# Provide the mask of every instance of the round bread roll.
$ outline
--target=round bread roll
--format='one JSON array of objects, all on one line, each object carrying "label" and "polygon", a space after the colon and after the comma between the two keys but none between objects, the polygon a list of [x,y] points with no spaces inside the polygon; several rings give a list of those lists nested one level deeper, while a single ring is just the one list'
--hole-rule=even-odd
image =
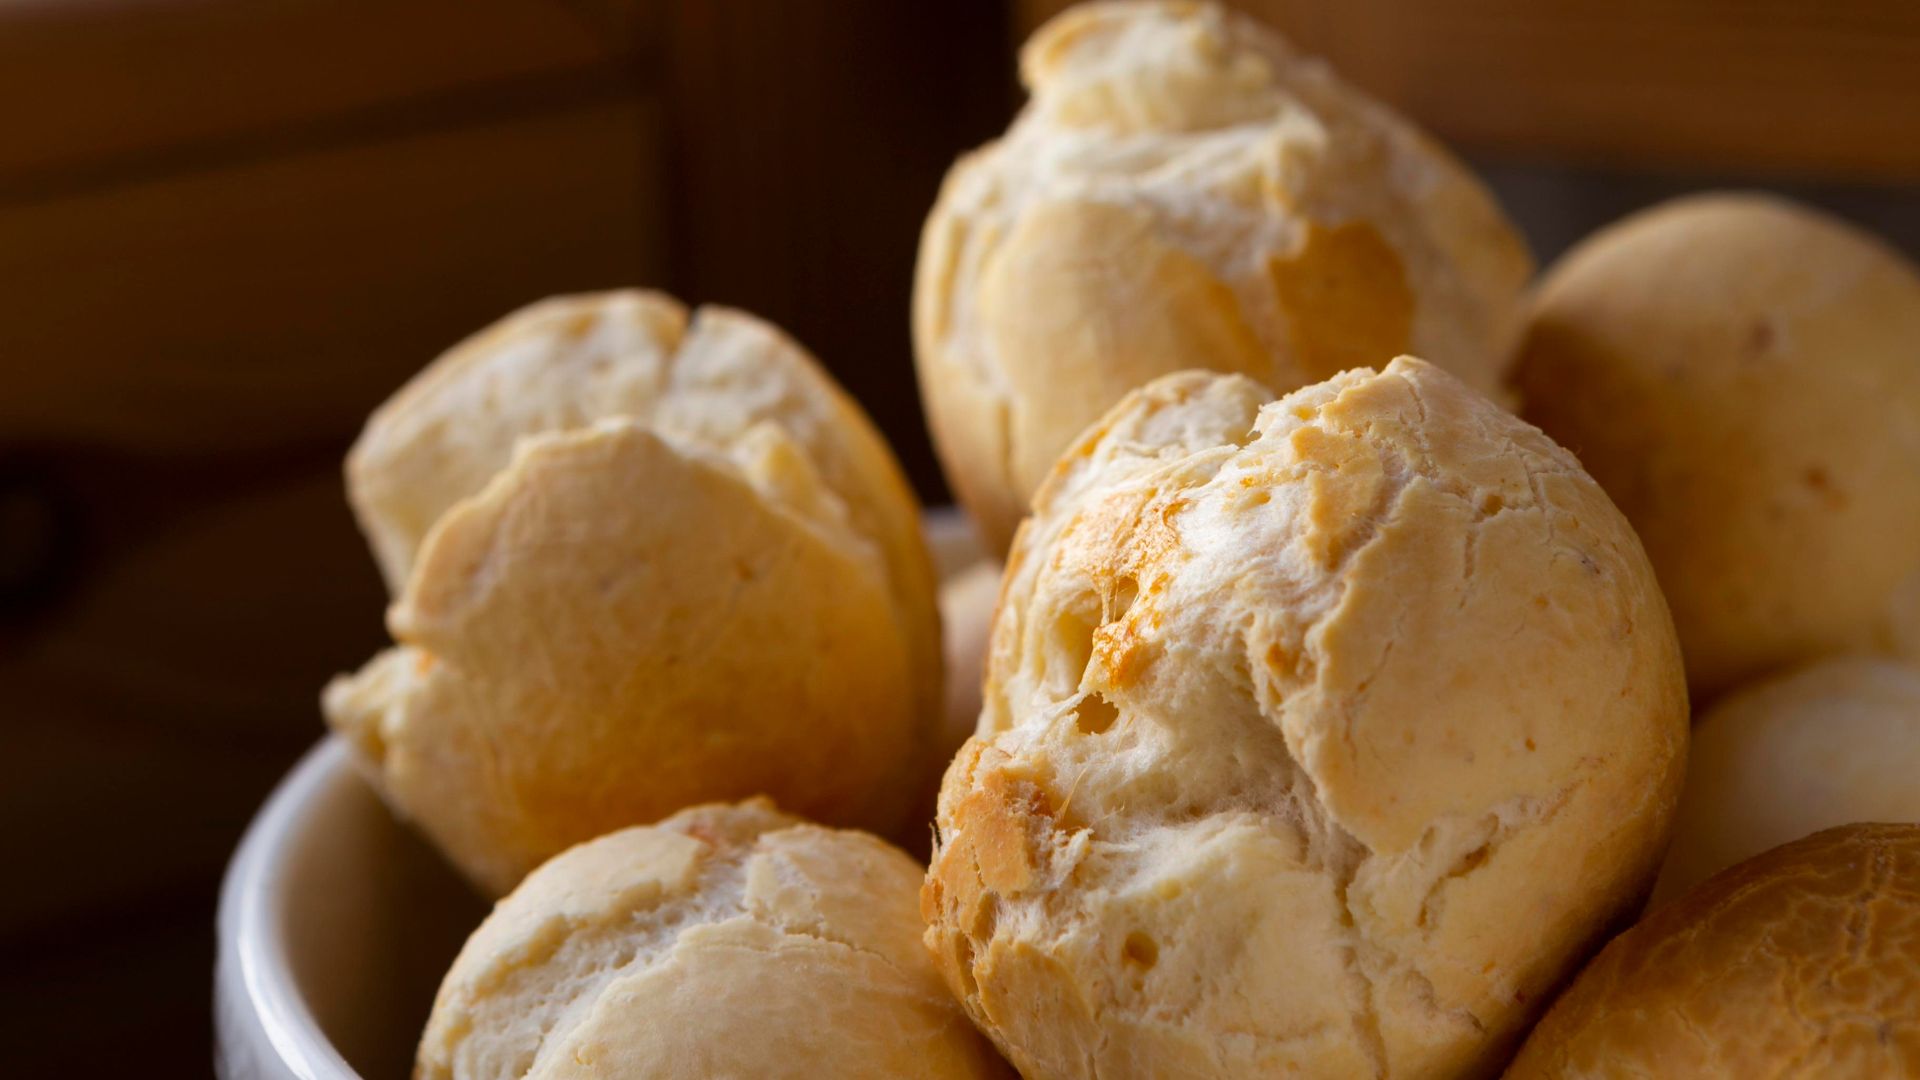
[{"label": "round bread roll", "polygon": [[1701,698],[1773,670],[1835,652],[1909,649],[1920,658],[1920,293],[1920,272],[1879,241],[1830,217],[1768,196],[1710,195],[1678,200],[1630,217],[1581,243],[1551,270],[1539,292],[1517,372],[1527,417],[1574,451],[1632,522],[1649,553],[1673,610],[1695,696]]},{"label": "round bread roll", "polygon": [[809,825],[758,799],[735,806],[709,805],[683,811],[653,826],[627,828],[571,849],[542,865],[493,911],[466,943],[439,990],[417,1057],[415,1080],[554,1080],[739,1077],[976,1079],[1012,1075],[944,990],[921,945],[914,896],[921,869],[907,856],[870,835]]},{"label": "round bread roll", "polygon": [[931,573],[912,497],[888,451],[863,416],[799,348],[768,325],[738,313],[706,308],[693,318],[659,294],[621,293],[550,301],[519,313],[441,358],[376,414],[349,461],[350,490],[377,551],[403,587],[387,618],[399,646],[327,688],[323,708],[381,791],[487,892],[503,893],[531,868],[574,843],[699,802],[767,793],[814,819],[908,836],[925,834],[912,809],[943,765],[939,631]]},{"label": "round bread roll", "polygon": [[1731,864],[1823,828],[1855,822],[1920,822],[1920,668],[1875,658],[1839,658],[1732,693],[1705,714],[1692,731],[1687,779],[1671,847],[1654,894],[1655,904],[1672,897]]},{"label": "round bread roll", "polygon": [[943,641],[947,657],[947,703],[944,745],[957,749],[976,729],[980,712],[988,642],[1003,569],[997,561],[983,560],[963,570],[943,582],[939,593],[943,620]]},{"label": "round bread roll", "polygon": [[1060,1077],[1437,1076],[1490,1068],[1612,921],[1632,911],[1652,881],[1683,772],[1688,715],[1680,657],[1660,594],[1631,530],[1570,455],[1436,367],[1401,357],[1380,373],[1353,370],[1278,400],[1249,379],[1192,372],[1161,378],[1127,397],[1068,450],[1016,538],[994,628],[981,730],[950,766],[941,797],[937,851],[921,896],[929,943],[953,991],[1029,1080]]},{"label": "round bread roll", "polygon": [[875,544],[917,672],[916,687],[928,703],[940,700],[934,576],[921,533],[918,505],[889,447],[862,411],[804,349],[777,328],[744,312],[709,305],[690,314],[678,300],[655,291],[628,290],[548,299],[518,311],[453,347],[377,410],[347,457],[348,496],[391,589],[402,591],[423,538],[443,514],[508,466],[517,441],[529,435],[579,428],[609,417],[634,417],[680,444],[724,452],[766,425],[777,427],[816,474],[823,510]]},{"label": "round bread roll", "polygon": [[950,173],[923,232],[912,320],[923,398],[948,477],[997,554],[1061,450],[1125,392],[1163,374],[1194,367],[1246,374],[1281,392],[1410,351],[1429,357],[1486,393],[1495,393],[1521,317],[1520,294],[1533,269],[1522,240],[1478,181],[1440,145],[1257,22],[1212,4],[1094,3],[1074,7],[1037,30],[1020,55],[1030,101],[1002,139],[962,159]]},{"label": "round bread roll", "polygon": [[1920,1076],[1920,825],[1856,824],[1825,831],[1740,863],[1657,910],[1607,946],[1539,1023],[1506,1075],[1508,1079],[1636,1076],[1744,1080],[1754,1077],[1882,1078]]}]

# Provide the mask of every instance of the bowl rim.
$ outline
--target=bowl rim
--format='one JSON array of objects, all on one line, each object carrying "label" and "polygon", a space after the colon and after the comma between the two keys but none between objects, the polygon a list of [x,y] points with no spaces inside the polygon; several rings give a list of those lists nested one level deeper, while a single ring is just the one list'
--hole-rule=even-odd
[{"label": "bowl rim", "polygon": [[[358,1080],[359,1074],[346,1062],[325,1035],[292,978],[283,922],[290,838],[307,822],[309,809],[319,796],[352,775],[345,744],[329,735],[308,751],[281,781],[251,823],[225,873],[219,896],[217,922],[219,942],[215,977],[218,1072],[224,1077],[239,1077],[229,1056],[246,1053],[260,1076],[262,1064],[300,1080]],[[269,1046],[274,1057],[264,1062],[257,1060]]]}]

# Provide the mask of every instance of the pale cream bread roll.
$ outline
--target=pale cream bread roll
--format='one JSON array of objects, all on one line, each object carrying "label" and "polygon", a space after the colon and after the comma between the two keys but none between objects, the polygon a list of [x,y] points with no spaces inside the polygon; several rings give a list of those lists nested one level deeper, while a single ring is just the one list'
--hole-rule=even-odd
[{"label": "pale cream bread roll", "polygon": [[1494,394],[1519,323],[1521,291],[1533,268],[1521,238],[1476,178],[1436,142],[1261,24],[1213,4],[1140,2],[1082,4],[1049,21],[1024,45],[1019,67],[1031,99],[1002,138],[963,158],[951,171],[924,228],[916,274],[913,325],[923,399],[948,478],[998,554],[1060,451],[1125,392],[1157,376],[1191,367],[1241,373],[1283,392],[1353,367],[1383,364],[1401,351],[1416,352]]},{"label": "pale cream bread roll", "polygon": [[[854,531],[875,542],[917,666],[932,671],[938,666],[932,570],[920,532],[917,504],[893,454],[870,421],[803,347],[771,324],[738,310],[708,305],[691,312],[674,297],[648,289],[553,297],[513,313],[450,349],[376,410],[347,457],[348,496],[393,592],[402,591],[419,544],[440,516],[507,466],[518,440],[528,435],[573,429],[607,417],[631,417],[695,447],[730,447],[757,425],[772,424],[793,443]],[[929,700],[937,700],[937,686],[922,677]]]},{"label": "pale cream bread roll", "polygon": [[1013,1076],[945,990],[921,945],[914,899],[921,868],[905,854],[870,835],[809,824],[757,800],[685,810],[653,826],[627,828],[568,850],[537,869],[476,929],[440,987],[417,1057],[416,1080],[705,1080],[713,1077],[980,1080]]},{"label": "pale cream bread roll", "polygon": [[399,645],[326,690],[325,713],[382,793],[483,889],[498,895],[551,854],[614,828],[656,819],[694,802],[769,793],[808,817],[911,837],[925,834],[914,808],[944,761],[939,633],[932,577],[911,494],[889,452],[864,416],[798,346],[757,318],[716,308],[689,315],[661,294],[615,293],[551,300],[516,314],[444,355],[377,412],[348,460],[349,489],[376,552],[401,587],[387,620]]},{"label": "pale cream bread roll", "polygon": [[1712,194],[1676,200],[1629,217],[1583,241],[1554,265],[1538,290],[1517,372],[1527,417],[1575,452],[1631,521],[1648,550],[1674,614],[1695,696],[1704,699],[1747,681],[1836,652],[1920,652],[1920,270],[1878,239],[1825,214],[1771,196]]},{"label": "pale cream bread roll", "polygon": [[921,896],[929,943],[953,991],[1026,1077],[1454,1076],[1496,1069],[1555,988],[1643,897],[1659,862],[1684,770],[1688,712],[1680,657],[1660,592],[1632,530],[1570,454],[1439,368],[1403,357],[1379,372],[1354,370],[1279,399],[1245,377],[1184,373],[1149,382],[1086,431],[1059,461],[1013,545],[993,631],[981,728],[946,774],[937,851]]},{"label": "pale cream bread roll", "polygon": [[1731,693],[1700,717],[1692,733],[1688,774],[1674,837],[1653,898],[1657,905],[1731,864],[1825,828],[1856,822],[1920,822],[1920,668],[1880,658],[1846,657],[1823,661]]}]

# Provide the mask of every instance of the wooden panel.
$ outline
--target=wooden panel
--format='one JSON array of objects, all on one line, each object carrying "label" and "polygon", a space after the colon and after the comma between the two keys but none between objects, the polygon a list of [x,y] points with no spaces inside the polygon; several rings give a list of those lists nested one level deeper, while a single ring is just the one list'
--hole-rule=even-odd
[{"label": "wooden panel", "polygon": [[[6,969],[0,981],[8,1006],[0,1031],[6,1038],[8,1076],[76,1078],[138,1077],[142,1080],[209,1080],[210,961],[214,953],[213,926],[214,892],[210,886],[188,892],[145,896],[110,919],[73,934],[5,942]],[[113,854],[94,852],[84,857],[111,858]]]},{"label": "wooden panel", "polygon": [[549,293],[656,279],[662,266],[657,112],[646,104],[615,101],[572,111],[306,154],[0,210],[0,280],[8,283],[0,326],[0,361],[8,371],[8,391],[0,397],[0,442],[94,442],[174,453],[215,447],[227,452],[344,436],[400,381],[447,345],[512,308]]},{"label": "wooden panel", "polygon": [[356,665],[381,644],[384,593],[343,503],[336,460],[332,453],[238,475],[207,463],[162,464],[125,454],[66,459],[47,479],[86,511],[71,542],[87,552],[62,603],[41,613],[0,610],[0,624],[10,631],[0,654],[5,723],[0,725],[0,819],[39,827],[0,830],[0,859],[14,885],[0,894],[0,940],[32,928],[87,920],[118,900],[191,886],[216,872],[275,773],[322,733],[316,695],[327,676]]},{"label": "wooden panel", "polygon": [[[1920,177],[1920,5],[1906,0],[1577,0],[1550,4],[1510,0],[1236,0],[1291,35],[1302,46],[1330,58],[1351,80],[1406,110],[1463,150],[1584,164],[1770,170],[1880,180]],[[1019,0],[1021,28],[1029,29],[1067,4],[1062,0]]]},{"label": "wooden panel", "polygon": [[481,84],[544,79],[594,69],[607,81],[634,45],[638,20],[602,21],[559,0],[14,0],[0,6],[0,188],[0,193],[57,190],[82,175],[126,167],[126,159],[156,154],[177,157],[197,146],[263,136],[284,140],[293,129],[399,101],[446,96]]},{"label": "wooden panel", "polygon": [[545,0],[564,6],[607,41],[623,42],[643,65],[642,75],[650,75],[658,67],[650,53],[657,52],[663,23],[672,5],[667,0]]},{"label": "wooden panel", "polygon": [[883,0],[837,0],[829,4],[768,3],[763,0],[705,0],[675,4],[664,28],[667,94],[672,103],[674,281],[690,300],[727,302],[748,308],[781,324],[806,343],[870,410],[924,494],[938,498],[942,490],[915,394],[907,323],[913,261],[920,227],[946,169],[961,151],[988,138],[1003,124],[1011,103],[1011,57],[1005,46],[1009,9],[1001,2],[935,5]]}]

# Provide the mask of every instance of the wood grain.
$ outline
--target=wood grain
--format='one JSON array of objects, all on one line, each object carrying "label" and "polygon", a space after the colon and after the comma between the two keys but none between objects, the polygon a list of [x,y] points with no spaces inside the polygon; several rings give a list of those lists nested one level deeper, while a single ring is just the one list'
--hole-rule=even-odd
[{"label": "wood grain", "polygon": [[952,159],[1002,128],[1011,105],[1011,54],[1006,47],[1007,10],[1001,3],[904,4],[894,0],[835,0],[831,4],[768,3],[763,0],[707,0],[666,5],[663,93],[668,104],[673,234],[671,277],[687,299],[737,304],[771,319],[805,342],[872,414],[925,496],[939,500],[944,494],[917,403],[907,325],[912,269],[920,226]]},{"label": "wood grain", "polygon": [[[355,665],[381,643],[384,594],[343,504],[335,458],[330,452],[209,483],[207,464],[163,463],[123,454],[70,459],[56,481],[88,510],[79,536],[87,560],[60,604],[37,615],[0,655],[6,724],[0,725],[0,820],[35,823],[29,828],[0,830],[0,860],[23,887],[0,891],[0,939],[84,920],[132,896],[191,885],[219,869],[250,807],[290,756],[320,736],[317,689],[333,672]],[[177,493],[164,513],[155,513],[142,491]]]},{"label": "wood grain", "polygon": [[7,283],[0,347],[10,386],[0,398],[0,436],[17,443],[86,443],[176,453],[217,448],[230,453],[349,434],[373,405],[440,350],[512,308],[545,294],[658,279],[665,261],[657,109],[648,103],[616,100],[565,111],[318,151],[17,206],[0,206],[0,280]]},{"label": "wood grain", "polygon": [[[1233,0],[1287,33],[1302,47],[1329,58],[1350,80],[1403,109],[1467,153],[1576,164],[1659,169],[1742,169],[1887,182],[1920,179],[1920,5],[1904,0],[1570,0],[1549,4],[1510,0]],[[1063,0],[1017,0],[1021,34],[1069,4]]]},{"label": "wood grain", "polygon": [[448,108],[475,88],[599,72],[602,82],[615,76],[642,40],[637,18],[610,24],[557,0],[61,0],[12,0],[0,20],[0,191],[71,189],[74,180],[174,160],[191,153],[247,152],[247,140],[283,140],[302,129],[391,115],[397,102],[435,102]]}]

